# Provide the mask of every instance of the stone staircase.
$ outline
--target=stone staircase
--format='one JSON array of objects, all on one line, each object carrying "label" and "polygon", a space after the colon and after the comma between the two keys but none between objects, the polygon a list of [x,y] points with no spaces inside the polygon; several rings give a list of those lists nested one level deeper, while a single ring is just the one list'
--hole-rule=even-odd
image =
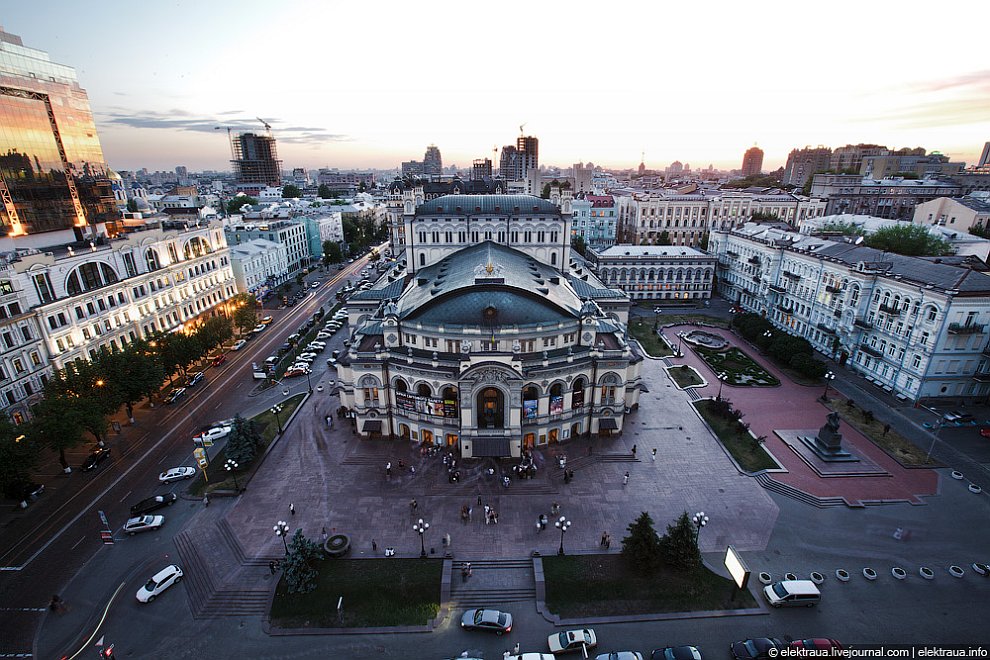
[{"label": "stone staircase", "polygon": [[842,506],[848,506],[847,502],[841,497],[830,497],[820,498],[809,494],[775,480],[768,473],[760,473],[755,476],[756,481],[766,489],[816,507],[823,508]]},{"label": "stone staircase", "polygon": [[450,603],[455,608],[469,608],[494,607],[505,603],[535,601],[536,596],[535,579],[531,559],[471,560],[472,577],[465,581],[462,577],[462,570],[467,561],[458,560],[452,561]]}]

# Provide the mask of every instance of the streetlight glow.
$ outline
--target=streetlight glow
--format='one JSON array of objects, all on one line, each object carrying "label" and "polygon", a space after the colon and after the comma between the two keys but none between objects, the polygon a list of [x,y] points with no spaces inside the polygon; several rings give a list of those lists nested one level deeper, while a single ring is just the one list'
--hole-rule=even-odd
[{"label": "streetlight glow", "polygon": [[283,432],[283,430],[280,422],[279,413],[282,412],[283,408],[282,404],[278,404],[273,406],[271,410],[272,413],[275,417],[277,422],[278,432],[280,436]]},{"label": "streetlight glow", "polygon": [[286,538],[289,528],[288,524],[284,521],[279,520],[273,528],[275,534],[283,540],[283,544],[285,549],[285,553],[287,556],[288,552]]},{"label": "streetlight glow", "polygon": [[572,524],[572,521],[567,520],[565,516],[561,516],[554,524],[560,531],[560,544],[558,550],[558,555],[565,555],[563,544],[564,534]]},{"label": "streetlight glow", "polygon": [[696,538],[696,547],[700,550],[700,530],[709,523],[709,517],[702,511],[695,514],[692,520],[697,529]]},{"label": "streetlight glow", "polygon": [[237,480],[235,470],[240,466],[237,462],[232,459],[227,459],[225,463],[225,467],[227,471],[231,473],[234,479],[235,485],[235,490],[240,491],[239,486]]},{"label": "streetlight glow", "polygon": [[421,543],[421,557],[426,557],[425,545],[425,541],[424,539],[426,530],[428,530],[430,526],[429,522],[425,522],[421,517],[413,526],[413,530],[420,535]]}]

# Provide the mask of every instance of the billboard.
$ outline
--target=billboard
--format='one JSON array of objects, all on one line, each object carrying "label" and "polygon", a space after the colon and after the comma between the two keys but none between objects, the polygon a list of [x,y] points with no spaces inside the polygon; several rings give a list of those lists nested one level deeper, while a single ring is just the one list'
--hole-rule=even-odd
[{"label": "billboard", "polygon": [[740,556],[731,545],[728,545],[724,561],[726,568],[735,582],[738,588],[745,589],[748,583],[750,572]]},{"label": "billboard", "polygon": [[549,402],[549,413],[552,415],[559,415],[563,413],[563,396],[551,396]]},{"label": "billboard", "polygon": [[536,419],[537,415],[538,407],[538,400],[523,400],[523,419]]},{"label": "billboard", "polygon": [[457,418],[457,404],[455,400],[413,395],[408,393],[396,392],[395,397],[397,410],[438,417]]}]

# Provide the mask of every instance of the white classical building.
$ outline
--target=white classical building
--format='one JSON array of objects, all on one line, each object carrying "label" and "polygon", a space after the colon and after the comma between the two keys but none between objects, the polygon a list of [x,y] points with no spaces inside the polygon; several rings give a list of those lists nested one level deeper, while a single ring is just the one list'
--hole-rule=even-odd
[{"label": "white classical building", "polygon": [[227,242],[231,247],[260,238],[285,245],[289,267],[289,272],[293,272],[308,265],[311,259],[305,223],[300,220],[278,219],[272,220],[260,218],[254,220],[229,223],[225,229]]},{"label": "white classical building", "polygon": [[990,321],[990,279],[985,265],[971,257],[918,258],[902,256],[844,242],[833,241],[749,223],[738,230],[712,232],[709,252],[718,258],[719,286],[722,295],[745,309],[762,314],[783,331],[806,338],[817,350],[840,361],[902,400],[951,398],[976,400],[990,395],[990,350],[988,344]]},{"label": "white classical building", "polygon": [[51,364],[38,317],[31,311],[26,291],[10,265],[4,265],[0,272],[0,406],[15,424],[20,424],[30,417],[30,407],[40,399],[42,390],[52,372]]},{"label": "white classical building", "polygon": [[616,245],[599,252],[590,249],[588,259],[593,266],[597,275],[606,286],[624,291],[634,300],[648,299],[686,301],[708,300],[711,296],[715,272],[716,258],[698,250],[686,246]]},{"label": "white classical building", "polygon": [[260,297],[289,278],[290,272],[287,249],[285,245],[264,239],[256,239],[230,247],[230,261],[238,293],[251,293]]}]

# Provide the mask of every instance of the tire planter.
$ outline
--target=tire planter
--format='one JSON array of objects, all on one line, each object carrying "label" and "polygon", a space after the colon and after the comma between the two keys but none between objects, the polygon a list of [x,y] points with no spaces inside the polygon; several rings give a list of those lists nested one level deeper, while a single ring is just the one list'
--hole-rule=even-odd
[{"label": "tire planter", "polygon": [[968,490],[974,494],[978,494],[982,493],[982,489],[980,486],[971,483],[968,487]]},{"label": "tire planter", "polygon": [[863,569],[862,573],[865,578],[870,581],[876,580],[877,574],[875,570],[867,567]]},{"label": "tire planter", "polygon": [[958,578],[962,578],[966,572],[960,566],[953,565],[948,568],[948,572],[954,577]]},{"label": "tire planter", "polygon": [[957,480],[962,480],[964,477],[963,473],[959,472],[960,471],[953,470],[950,474],[951,478]]},{"label": "tire planter", "polygon": [[759,581],[765,585],[769,585],[772,581],[772,575],[766,572],[761,572],[758,576]]},{"label": "tire planter", "polygon": [[794,574],[790,572],[784,574],[786,575],[784,576],[785,580],[789,580],[794,581],[792,580],[797,580],[797,576]]},{"label": "tire planter", "polygon": [[990,567],[986,564],[973,562],[971,565],[972,570],[979,575],[983,576],[987,576],[990,571]]},{"label": "tire planter", "polygon": [[328,537],[323,546],[326,553],[329,557],[334,558],[342,557],[349,553],[351,547],[351,543],[348,535],[344,534],[335,534]]},{"label": "tire planter", "polygon": [[816,584],[820,585],[825,581],[825,577],[822,573],[816,572],[811,572],[810,579]]},{"label": "tire planter", "polygon": [[317,389],[318,392],[323,392],[324,390],[324,386],[322,385],[318,385],[316,389]]},{"label": "tire planter", "polygon": [[891,569],[891,573],[894,578],[899,580],[903,580],[906,578],[907,574],[905,570],[899,567],[895,567]]},{"label": "tire planter", "polygon": [[839,569],[835,571],[836,578],[841,582],[848,582],[850,578],[849,573],[843,569]]},{"label": "tire planter", "polygon": [[934,577],[934,572],[930,568],[926,567],[921,567],[919,570],[919,575],[923,578],[927,580],[932,580]]}]

